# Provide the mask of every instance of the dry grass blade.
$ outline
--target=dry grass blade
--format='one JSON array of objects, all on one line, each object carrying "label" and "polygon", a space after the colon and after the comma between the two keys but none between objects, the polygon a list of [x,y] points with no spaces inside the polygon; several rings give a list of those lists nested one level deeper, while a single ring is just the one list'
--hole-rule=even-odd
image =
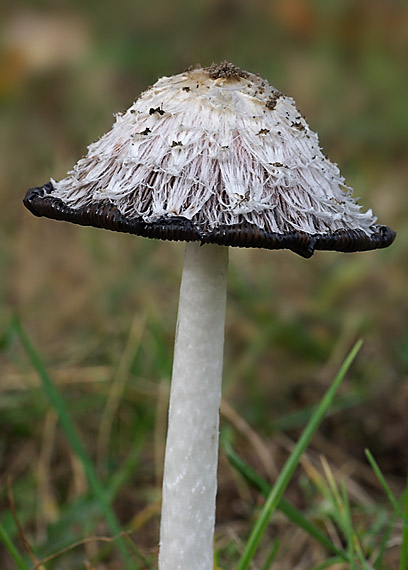
[{"label": "dry grass blade", "polygon": [[132,323],[125,348],[121,358],[119,364],[116,374],[112,383],[108,398],[101,420],[97,443],[97,461],[100,467],[109,447],[110,436],[113,420],[119,405],[129,374],[130,368],[141,341],[144,329],[145,319],[141,320],[139,316],[135,316]]},{"label": "dry grass blade", "polygon": [[222,399],[220,409],[221,415],[225,417],[234,427],[237,431],[243,435],[253,447],[256,451],[262,463],[269,478],[274,481],[278,474],[278,470],[270,451],[259,435],[249,425],[241,415],[235,411],[226,400]]},{"label": "dry grass blade", "polygon": [[[66,367],[61,369],[52,369],[50,372],[57,386],[92,384],[104,384],[108,381],[112,374],[112,367],[102,365],[99,366]],[[37,373],[33,370],[15,372],[4,367],[0,389],[1,394],[11,391],[24,391],[31,388],[37,388],[42,385]]]},{"label": "dry grass blade", "polygon": [[[96,542],[103,542],[110,543],[115,541],[119,537],[96,536],[88,537],[75,542],[67,547],[60,550],[35,563],[31,570],[46,570],[43,565],[54,560],[67,552],[71,551],[79,546],[85,545]],[[125,532],[121,532],[120,536],[126,537],[129,533]]]},{"label": "dry grass blade", "polygon": [[44,566],[38,560],[28,540],[25,535],[24,530],[20,522],[18,517],[13,494],[11,482],[11,478],[8,476],[7,483],[7,490],[10,509],[15,524],[17,529],[20,540],[24,549],[38,570],[46,570]]},{"label": "dry grass blade", "polygon": [[57,520],[59,511],[57,502],[52,491],[51,480],[51,461],[55,440],[57,421],[57,414],[51,410],[46,414],[44,422],[42,444],[37,468],[38,486],[38,505],[42,507],[38,509],[36,516],[37,540],[45,539],[46,534],[46,525]]}]

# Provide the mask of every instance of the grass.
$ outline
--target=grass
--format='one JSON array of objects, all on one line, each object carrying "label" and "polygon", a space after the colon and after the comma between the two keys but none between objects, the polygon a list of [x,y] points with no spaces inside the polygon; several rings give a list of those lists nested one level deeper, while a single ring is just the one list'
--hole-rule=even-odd
[{"label": "grass", "polygon": [[0,540],[3,544],[7,550],[19,570],[28,570],[29,566],[26,563],[24,559],[19,552],[18,548],[14,544],[8,535],[4,527],[0,523]]},{"label": "grass", "polygon": [[131,557],[129,551],[123,538],[121,528],[116,516],[110,504],[107,491],[103,486],[97,474],[93,464],[85,448],[71,419],[68,411],[62,398],[57,391],[53,382],[49,376],[38,353],[33,346],[27,334],[18,320],[14,320],[13,324],[13,328],[18,336],[30,360],[33,367],[40,377],[44,391],[49,399],[50,403],[58,417],[67,438],[73,451],[80,462],[85,473],[90,489],[96,500],[106,520],[110,530],[117,541],[120,553],[125,563],[125,568],[129,569],[137,567],[135,562],[132,563]]},{"label": "grass", "polygon": [[353,348],[344,362],[339,372],[335,378],[330,388],[309,421],[301,436],[281,471],[276,482],[268,495],[264,506],[259,516],[256,524],[248,539],[245,549],[237,567],[240,570],[247,570],[249,567],[268,524],[281,499],[284,492],[300,460],[317,428],[321,422],[332,402],[337,390],[347,371],[361,347],[362,342],[359,340]]},{"label": "grass", "polygon": [[[337,564],[346,564],[350,569],[380,570],[389,537],[397,518],[401,519],[403,526],[399,570],[406,568],[408,545],[408,485],[402,496],[402,503],[395,498],[371,453],[366,451],[367,457],[394,510],[388,517],[388,524],[378,536],[367,529],[366,536],[354,527],[350,500],[344,481],[338,484],[327,460],[322,458],[323,475],[309,465],[309,471],[322,496],[330,506],[330,517],[342,539],[338,545],[331,537],[324,534],[314,522],[283,497],[300,462],[305,459],[306,451],[315,432],[334,403],[336,392],[363,344],[359,340],[345,359],[326,394],[311,415],[307,424],[281,470],[273,487],[255,470],[250,467],[232,448],[225,435],[222,440],[222,450],[235,470],[265,497],[265,502],[257,514],[252,530],[241,547],[243,551],[238,561],[233,563],[238,570],[248,570],[257,558],[257,552],[275,512],[279,510],[285,515],[292,525],[304,531],[312,539],[318,542],[325,552],[335,554],[315,566],[314,570],[333,567]],[[112,538],[100,536],[75,541],[67,546],[51,553],[40,560],[34,552],[19,521],[12,494],[10,506],[18,532],[24,547],[22,554],[4,526],[0,523],[0,539],[20,570],[51,568],[54,561],[88,542],[104,542],[116,544],[118,554],[123,558],[123,568],[155,568],[155,561],[143,555],[130,538],[126,541],[111,504],[113,498],[127,478],[140,454],[138,446],[123,468],[115,473],[108,485],[102,483],[73,423],[66,405],[27,334],[19,320],[13,319],[10,330],[21,342],[32,366],[41,379],[43,389],[60,422],[71,449],[81,464],[87,479],[90,492],[111,533]],[[280,543],[276,538],[270,551],[261,555],[263,570],[270,568],[279,555]],[[97,558],[104,560],[106,553],[98,549]],[[30,567],[28,557],[35,565]],[[385,538],[378,540],[382,533]]]},{"label": "grass", "polygon": [[[91,142],[112,126],[112,113],[128,107],[135,97],[160,75],[175,73],[198,61],[206,64],[226,58],[269,79],[275,86],[294,97],[320,139],[324,151],[336,162],[366,209],[372,207],[380,221],[398,230],[398,238],[390,250],[342,255],[319,253],[308,262],[286,252],[231,251],[224,378],[223,447],[220,459],[216,545],[217,565],[224,570],[237,567],[258,521],[268,519],[252,562],[254,570],[340,568],[403,570],[407,567],[408,362],[407,301],[408,267],[406,254],[408,207],[406,198],[408,126],[406,55],[407,5],[400,1],[363,0],[359,3],[286,0],[250,3],[202,0],[146,3],[123,0],[101,6],[97,1],[57,3],[44,0],[17,3],[7,0],[0,6],[0,171],[0,503],[0,570],[31,568],[35,564],[21,541],[26,539],[35,558],[49,570],[119,570],[129,557],[141,568],[156,568],[161,481],[172,349],[183,245],[163,243],[36,219],[23,210],[20,202],[27,188],[64,175]],[[269,520],[263,509],[308,422],[313,421],[330,379],[334,378],[355,338],[365,338],[362,350],[293,473]],[[10,322],[17,313],[36,355],[33,364]],[[48,382],[48,395],[35,364],[39,356]],[[66,409],[65,417],[74,431],[58,419],[58,409]]]}]

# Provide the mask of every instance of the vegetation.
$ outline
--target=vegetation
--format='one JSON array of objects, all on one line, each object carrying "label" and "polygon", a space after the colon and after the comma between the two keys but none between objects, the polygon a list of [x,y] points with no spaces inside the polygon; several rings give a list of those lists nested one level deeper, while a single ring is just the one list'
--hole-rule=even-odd
[{"label": "vegetation", "polygon": [[[173,337],[183,250],[183,244],[155,241],[33,218],[20,205],[26,189],[63,176],[91,142],[111,127],[113,113],[125,108],[160,75],[175,73],[197,61],[205,64],[226,59],[268,78],[271,83],[294,98],[312,128],[318,132],[325,152],[336,161],[365,208],[372,207],[380,221],[398,230],[397,242],[388,250],[358,254],[318,253],[308,261],[289,252],[231,250],[221,431],[216,556],[218,568],[295,569],[405,570],[408,565],[408,413],[407,265],[405,247],[408,230],[406,199],[408,124],[406,60],[408,9],[403,1],[293,0],[241,2],[232,0],[118,1],[112,4],[88,1],[5,0],[1,6],[0,79],[0,276],[0,569],[101,570],[156,567],[161,479]],[[359,354],[349,352],[359,337],[365,339]],[[331,404],[324,419],[322,403]]]}]

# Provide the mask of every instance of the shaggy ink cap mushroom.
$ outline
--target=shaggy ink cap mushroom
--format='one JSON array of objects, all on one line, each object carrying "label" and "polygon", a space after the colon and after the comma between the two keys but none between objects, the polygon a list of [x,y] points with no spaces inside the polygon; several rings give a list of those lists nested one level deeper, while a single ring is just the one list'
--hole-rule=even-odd
[{"label": "shaggy ink cap mushroom", "polygon": [[393,241],[395,233],[387,227],[376,225],[372,211],[362,212],[340,174],[338,168],[321,154],[317,137],[296,109],[294,102],[259,77],[225,62],[205,68],[196,68],[170,78],[163,78],[143,94],[126,113],[118,115],[112,130],[89,147],[89,152],[64,179],[29,191],[25,199],[26,206],[37,215],[151,237],[187,241],[182,274],[174,349],[163,481],[159,560],[159,570],[213,570],[219,426],[228,263],[228,245],[274,249],[288,248],[308,258],[316,248],[352,251],[385,247]]},{"label": "shaggy ink cap mushroom", "polygon": [[394,241],[395,234],[390,228],[377,224],[372,211],[362,212],[335,164],[322,154],[317,137],[297,110],[294,101],[270,85],[265,79],[224,62],[205,68],[197,67],[174,76],[161,78],[150,88],[123,114],[119,113],[111,131],[89,146],[87,156],[80,159],[66,178],[29,190],[24,201],[27,208],[36,215],[153,238],[271,249],[286,248],[309,258],[315,250],[360,251],[386,247]]}]

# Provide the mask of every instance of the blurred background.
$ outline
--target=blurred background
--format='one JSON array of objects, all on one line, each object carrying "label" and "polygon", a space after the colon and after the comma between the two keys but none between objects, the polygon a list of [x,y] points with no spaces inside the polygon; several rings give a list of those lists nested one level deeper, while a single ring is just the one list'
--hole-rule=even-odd
[{"label": "blurred background", "polygon": [[[222,431],[251,466],[272,482],[306,420],[310,406],[318,402],[354,341],[363,336],[365,345],[341,389],[337,407],[320,428],[307,458],[313,463],[323,453],[339,477],[352,481],[353,500],[359,507],[382,504],[383,496],[364,458],[364,448],[369,447],[396,493],[403,489],[408,461],[408,280],[407,243],[408,233],[406,189],[408,174],[408,4],[403,0],[172,0],[98,2],[94,0],[2,0],[0,11],[0,518],[12,537],[16,535],[5,484],[10,476],[17,513],[26,535],[40,558],[87,536],[107,533],[100,510],[90,501],[82,468],[66,441],[37,376],[9,323],[17,314],[65,401],[104,482],[110,482],[137,447],[137,454],[118,486],[114,506],[123,527],[133,529],[132,540],[153,561],[158,538],[160,486],[172,352],[183,251],[183,244],[160,242],[35,218],[21,206],[26,189],[64,176],[92,142],[112,127],[114,113],[126,109],[157,77],[174,74],[197,62],[206,65],[226,59],[265,78],[296,101],[312,129],[319,133],[322,149],[338,165],[365,209],[372,208],[381,222],[398,231],[397,241],[390,249],[360,254],[318,253],[309,261],[292,253],[243,250],[231,251],[226,337]],[[217,541],[223,567],[232,567],[230,550],[247,534],[258,495],[241,483],[221,453]],[[84,568],[85,557],[100,561],[91,568],[119,568],[116,552],[94,543],[74,548],[46,568]],[[302,509],[318,508],[320,500],[305,470],[300,469],[289,495]],[[0,568],[7,570],[15,567],[5,551],[0,556]],[[289,526],[278,520],[270,533],[291,533]],[[282,557],[280,569],[293,564],[293,559]],[[392,569],[393,549],[386,553]]]}]

